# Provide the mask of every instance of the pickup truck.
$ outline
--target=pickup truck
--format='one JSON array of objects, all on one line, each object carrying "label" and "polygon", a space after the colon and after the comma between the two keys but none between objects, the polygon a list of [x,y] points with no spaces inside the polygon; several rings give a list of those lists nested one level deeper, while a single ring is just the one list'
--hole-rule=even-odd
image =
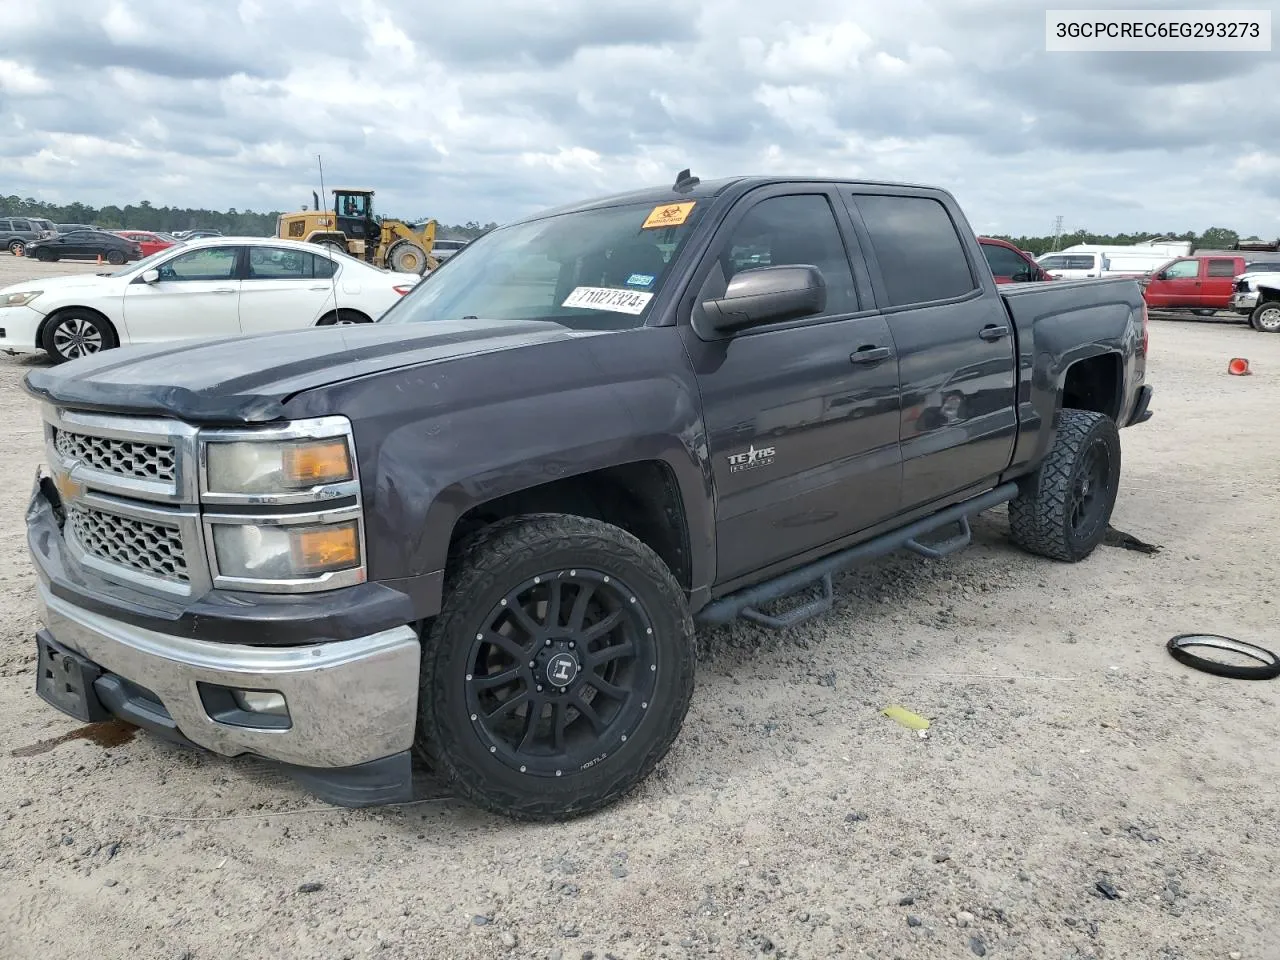
[{"label": "pickup truck", "polygon": [[780,629],[830,609],[835,572],[902,547],[936,559],[966,546],[974,514],[1007,503],[1012,541],[1034,554],[1071,563],[1088,557],[1105,534],[1121,476],[1119,429],[1150,417],[1145,304],[1132,279],[997,285],[966,219],[949,192],[920,186],[778,177],[701,181],[684,171],[673,184],[560,208],[494,230],[448,260],[375,323],[114,350],[27,374],[25,385],[42,406],[48,463],[38,470],[26,523],[38,579],[37,694],[83,723],[116,717],[187,745],[278,760],[320,798],[365,806],[411,798],[417,758],[465,800],[515,819],[555,821],[611,804],[651,772],[677,737],[694,691],[695,623],[722,624],[737,616]]},{"label": "pickup truck", "polygon": [[1280,332],[1280,263],[1251,264],[1242,275],[1235,277],[1229,308],[1234,312],[1248,318],[1252,328],[1262,332]]}]

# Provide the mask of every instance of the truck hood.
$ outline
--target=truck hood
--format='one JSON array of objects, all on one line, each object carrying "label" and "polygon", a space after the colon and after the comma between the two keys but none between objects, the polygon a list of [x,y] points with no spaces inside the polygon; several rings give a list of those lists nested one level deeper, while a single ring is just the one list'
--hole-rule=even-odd
[{"label": "truck hood", "polygon": [[1251,286],[1280,286],[1280,272],[1268,271],[1266,272],[1253,272],[1240,275],[1235,278],[1236,281],[1244,280]]},{"label": "truck hood", "polygon": [[39,399],[80,409],[171,416],[198,423],[258,423],[284,419],[284,402],[298,393],[342,381],[415,365],[436,363],[464,356],[599,334],[571,330],[549,321],[456,320],[406,324],[343,325],[256,336],[243,336],[119,348],[26,374],[25,389]]}]

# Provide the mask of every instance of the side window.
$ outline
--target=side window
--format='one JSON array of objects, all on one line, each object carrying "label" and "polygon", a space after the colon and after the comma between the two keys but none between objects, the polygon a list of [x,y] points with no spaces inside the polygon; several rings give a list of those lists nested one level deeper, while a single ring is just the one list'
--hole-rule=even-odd
[{"label": "side window", "polygon": [[15,228],[10,220],[4,220],[0,219],[0,231],[13,231]]},{"label": "side window", "polygon": [[304,251],[255,246],[248,249],[248,271],[246,279],[287,279],[298,280],[330,277],[334,269],[333,262]]},{"label": "side window", "polygon": [[726,267],[726,280],[743,271],[770,266],[806,264],[815,266],[822,273],[827,289],[827,304],[823,315],[831,316],[857,312],[859,304],[847,253],[828,199],[818,194],[771,197],[754,205],[733,230],[722,258],[722,266]]},{"label": "side window", "polygon": [[1230,278],[1236,275],[1236,268],[1234,259],[1210,259],[1208,263],[1207,276],[1211,277],[1226,278]]},{"label": "side window", "polygon": [[854,198],[864,220],[889,298],[889,305],[896,306],[925,303],[963,296],[978,287],[970,268],[960,236],[945,207],[932,198],[874,195],[859,195]]},{"label": "side window", "polygon": [[1096,268],[1097,264],[1093,255],[1078,255],[1068,258],[1068,269],[1081,270],[1092,270]]},{"label": "side window", "polygon": [[230,280],[234,278],[236,268],[237,248],[213,248],[190,251],[166,262],[158,268],[161,280],[170,281]]},{"label": "side window", "polygon": [[1169,266],[1164,272],[1163,275],[1165,279],[1194,279],[1198,277],[1199,273],[1199,263],[1195,260],[1180,260]]},{"label": "side window", "polygon": [[1062,256],[1047,257],[1039,261],[1040,266],[1046,270],[1060,270],[1065,269],[1069,258]]},{"label": "side window", "polygon": [[1005,247],[992,244],[980,244],[995,277],[1011,277],[1030,272],[1032,267],[1015,252]]}]

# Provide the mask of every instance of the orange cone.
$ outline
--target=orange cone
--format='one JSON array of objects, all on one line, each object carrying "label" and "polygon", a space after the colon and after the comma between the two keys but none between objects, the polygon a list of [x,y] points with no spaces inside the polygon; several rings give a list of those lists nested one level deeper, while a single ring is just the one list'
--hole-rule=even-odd
[{"label": "orange cone", "polygon": [[100,266],[103,262],[103,259],[100,253],[99,255],[97,255],[96,263]]},{"label": "orange cone", "polygon": [[1228,373],[1232,375],[1239,376],[1251,375],[1251,371],[1249,368],[1249,361],[1245,358],[1232,358],[1229,362],[1228,369]]},{"label": "orange cone", "polygon": [[19,257],[23,257],[25,254],[25,246],[18,246],[15,250],[15,256]]}]

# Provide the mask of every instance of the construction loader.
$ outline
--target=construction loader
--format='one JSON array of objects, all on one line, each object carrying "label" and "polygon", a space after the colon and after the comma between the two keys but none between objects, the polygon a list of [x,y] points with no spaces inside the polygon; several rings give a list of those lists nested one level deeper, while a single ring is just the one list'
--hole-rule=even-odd
[{"label": "construction loader", "polygon": [[280,215],[277,224],[277,237],[307,241],[347,254],[379,267],[401,272],[423,275],[439,265],[432,255],[437,225],[435,220],[428,221],[419,233],[400,220],[374,218],[373,210],[373,190],[336,188],[332,191],[333,208],[321,211],[318,195],[313,192],[314,209]]}]

